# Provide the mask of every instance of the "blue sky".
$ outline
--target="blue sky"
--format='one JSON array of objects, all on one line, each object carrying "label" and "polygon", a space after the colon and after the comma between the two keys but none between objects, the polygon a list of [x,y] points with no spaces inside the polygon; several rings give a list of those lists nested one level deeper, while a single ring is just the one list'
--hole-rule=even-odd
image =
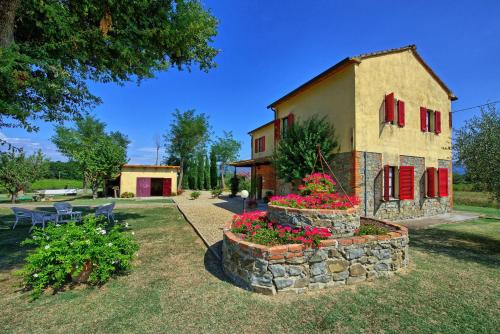
[{"label": "blue sky", "polygon": [[[500,99],[500,0],[466,1],[292,1],[262,0],[234,1],[208,0],[203,2],[220,21],[219,33],[214,42],[215,46],[221,50],[216,59],[218,67],[205,74],[194,67],[191,72],[172,69],[144,82],[138,87],[134,82],[124,86],[91,84],[91,90],[105,101],[93,113],[107,124],[110,130],[118,130],[128,135],[132,142],[129,151],[130,163],[154,163],[154,136],[163,134],[168,130],[172,112],[176,109],[194,109],[209,115],[214,135],[221,135],[223,130],[231,130],[242,143],[240,158],[250,158],[250,148],[248,131],[272,119],[272,112],[265,107],[270,103],[345,57],[363,53],[415,44],[419,53],[460,99],[452,104],[453,111]],[[49,140],[53,133],[53,124],[40,124],[41,132],[27,133],[20,129],[1,129],[0,136],[29,150],[40,148],[52,159],[62,158]],[[454,114],[454,128],[462,125],[465,120],[478,113],[478,109]]]}]

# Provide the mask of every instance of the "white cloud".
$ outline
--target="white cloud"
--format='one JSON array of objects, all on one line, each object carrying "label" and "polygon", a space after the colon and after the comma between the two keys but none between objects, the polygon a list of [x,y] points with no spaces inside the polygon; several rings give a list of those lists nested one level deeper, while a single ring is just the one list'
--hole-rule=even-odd
[{"label": "white cloud", "polygon": [[57,149],[53,143],[47,140],[38,141],[31,138],[25,137],[9,137],[0,131],[0,139],[18,148],[22,148],[27,154],[32,154],[40,149],[44,155],[48,158],[52,160],[59,160],[63,161],[67,160],[64,156],[59,153]]}]

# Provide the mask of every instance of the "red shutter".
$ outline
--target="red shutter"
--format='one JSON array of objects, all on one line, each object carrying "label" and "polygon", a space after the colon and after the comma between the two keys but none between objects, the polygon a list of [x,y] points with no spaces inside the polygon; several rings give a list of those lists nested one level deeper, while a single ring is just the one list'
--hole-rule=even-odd
[{"label": "red shutter", "polygon": [[172,179],[170,178],[166,178],[164,179],[163,180],[163,190],[162,195],[165,196],[171,196],[172,184]]},{"label": "red shutter", "polygon": [[439,168],[438,171],[438,193],[439,197],[447,197],[448,195],[448,169],[446,168]]},{"label": "red shutter", "polygon": [[389,165],[385,165],[384,168],[384,190],[383,197],[385,201],[388,201],[390,196],[389,191]]},{"label": "red shutter", "polygon": [[390,122],[394,121],[394,93],[391,93],[385,96],[385,122]]},{"label": "red shutter", "polygon": [[420,107],[420,125],[422,133],[427,131],[427,109],[424,107]]},{"label": "red shutter", "polygon": [[264,135],[262,138],[262,151],[263,153],[266,149],[266,140],[265,142],[266,137]]},{"label": "red shutter", "polygon": [[280,119],[276,119],[274,122],[274,138],[275,140],[279,140],[280,138],[280,121],[281,123]]},{"label": "red shutter", "polygon": [[256,153],[260,152],[258,150],[258,139],[255,139],[254,142],[254,152]]},{"label": "red shutter", "polygon": [[435,118],[435,133],[437,134],[441,133],[441,112],[437,111],[434,112]]},{"label": "red shutter", "polygon": [[449,112],[449,127],[451,130],[452,126],[452,112]]},{"label": "red shutter", "polygon": [[435,197],[435,168],[433,167],[428,167],[427,170],[427,196],[430,197]]},{"label": "red shutter", "polygon": [[294,114],[292,113],[291,112],[288,116],[288,126],[292,126],[294,122]]},{"label": "red shutter", "polygon": [[399,100],[398,103],[398,126],[403,127],[404,127],[405,123],[405,105],[404,101]]},{"label": "red shutter", "polygon": [[414,199],[414,166],[401,166],[399,172],[399,198],[403,200],[410,200]]}]

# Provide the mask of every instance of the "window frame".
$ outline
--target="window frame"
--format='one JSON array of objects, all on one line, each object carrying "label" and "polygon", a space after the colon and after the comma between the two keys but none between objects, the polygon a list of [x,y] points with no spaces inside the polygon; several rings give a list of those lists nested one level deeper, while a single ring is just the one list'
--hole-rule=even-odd
[{"label": "window frame", "polygon": [[265,152],[263,145],[264,140],[265,136],[260,136],[262,137],[256,138],[257,144],[257,149],[255,153],[260,153]]},{"label": "window frame", "polygon": [[281,133],[282,131],[282,135],[285,135],[288,130],[289,126],[289,117],[287,116],[283,118],[282,119],[282,125],[281,129],[282,127]]}]

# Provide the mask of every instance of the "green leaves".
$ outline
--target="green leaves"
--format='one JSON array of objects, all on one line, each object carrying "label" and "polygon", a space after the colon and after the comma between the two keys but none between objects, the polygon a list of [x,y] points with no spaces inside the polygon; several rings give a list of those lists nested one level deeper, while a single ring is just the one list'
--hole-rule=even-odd
[{"label": "green leaves", "polygon": [[324,118],[313,117],[301,123],[295,123],[290,126],[279,142],[275,149],[273,160],[278,176],[288,182],[293,180],[300,179],[315,171],[321,171],[320,163],[316,164],[318,145],[327,161],[331,161],[338,146],[335,136],[335,132],[333,126]]},{"label": "green leaves", "polygon": [[455,152],[455,157],[458,163],[466,168],[467,175],[474,183],[479,185],[484,189],[492,193],[493,197],[500,202],[500,180],[499,176],[500,166],[500,113],[496,110],[494,105],[489,105],[486,110],[482,109],[479,117],[474,117],[470,120],[460,129],[456,133],[456,137],[454,146]]},{"label": "green leaves", "polygon": [[21,126],[30,131],[38,129],[33,125],[33,120],[60,121],[79,116],[101,102],[99,98],[91,94],[87,85],[87,80],[122,83],[133,80],[139,82],[145,78],[153,78],[158,71],[165,71],[171,67],[190,70],[196,63],[203,72],[215,67],[214,57],[219,53],[212,45],[218,22],[197,0],[155,1],[146,0],[130,1],[100,1],[92,0],[72,1],[40,0],[22,0],[16,12],[15,22],[11,22],[9,27],[1,26],[1,30],[13,27],[15,39],[13,44],[0,50],[0,126]]},{"label": "green leaves", "polygon": [[23,241],[21,245],[31,245],[36,247],[35,251],[27,257],[26,264],[19,274],[23,279],[23,285],[26,290],[31,290],[33,299],[39,297],[45,288],[52,287],[57,291],[74,278],[80,275],[84,269],[91,267],[91,272],[88,278],[88,283],[94,285],[104,284],[114,275],[130,269],[134,253],[138,250],[138,246],[132,239],[131,234],[123,233],[124,227],[119,225],[115,225],[109,229],[104,226],[101,219],[90,215],[85,217],[81,226],[73,222],[62,225],[51,224],[44,229],[36,228],[30,238]]}]

